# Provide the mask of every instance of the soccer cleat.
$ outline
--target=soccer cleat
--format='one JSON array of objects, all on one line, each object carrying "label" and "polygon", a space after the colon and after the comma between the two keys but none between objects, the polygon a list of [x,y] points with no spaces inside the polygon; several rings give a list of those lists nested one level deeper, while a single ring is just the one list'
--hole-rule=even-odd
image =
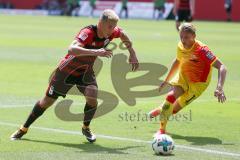
[{"label": "soccer cleat", "polygon": [[88,141],[92,143],[96,141],[96,137],[91,131],[89,128],[82,128],[82,134],[85,136]]},{"label": "soccer cleat", "polygon": [[27,129],[23,128],[19,128],[18,130],[13,133],[10,137],[11,140],[20,140],[22,136],[26,134],[27,133]]},{"label": "soccer cleat", "polygon": [[153,137],[157,137],[157,136],[162,134],[166,134],[166,131],[161,129],[160,130],[156,132],[153,136]]},{"label": "soccer cleat", "polygon": [[148,113],[148,117],[151,118],[153,118],[159,115],[160,114],[160,110],[161,109],[157,108],[153,110]]}]

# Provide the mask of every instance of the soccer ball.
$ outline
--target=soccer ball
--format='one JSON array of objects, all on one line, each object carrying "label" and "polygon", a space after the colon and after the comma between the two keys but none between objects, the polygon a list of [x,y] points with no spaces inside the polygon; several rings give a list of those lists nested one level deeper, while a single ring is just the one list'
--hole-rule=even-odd
[{"label": "soccer ball", "polygon": [[171,154],[174,149],[175,145],[174,147],[174,142],[172,138],[169,135],[165,134],[158,134],[160,135],[156,135],[153,140],[152,144],[152,148],[155,153],[155,154],[160,155],[167,155]]}]

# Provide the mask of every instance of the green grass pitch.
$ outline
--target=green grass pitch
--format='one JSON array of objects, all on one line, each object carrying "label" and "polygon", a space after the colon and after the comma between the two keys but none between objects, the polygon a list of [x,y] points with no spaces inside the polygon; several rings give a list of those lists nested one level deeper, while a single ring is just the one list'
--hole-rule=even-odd
[{"label": "green grass pitch", "polygon": [[[240,61],[240,23],[210,22],[194,22],[198,29],[197,34],[198,39],[207,44],[216,55],[227,65],[228,73],[225,88],[227,99],[226,104],[219,104],[213,95],[217,80],[217,71],[214,70],[211,84],[201,97],[192,103],[181,112],[179,117],[168,123],[168,131],[175,141],[176,145],[173,155],[161,157],[154,155],[150,143],[152,136],[159,127],[158,121],[145,121],[143,115],[163,101],[164,96],[145,98],[138,98],[136,106],[129,106],[119,98],[120,102],[116,109],[92,122],[92,129],[98,136],[96,143],[90,145],[80,133],[81,122],[66,122],[57,118],[54,111],[54,107],[50,108],[33,126],[22,141],[10,141],[9,137],[25,120],[35,102],[44,95],[48,82],[49,75],[56,66],[60,58],[64,56],[70,43],[77,32],[84,26],[97,23],[97,19],[56,17],[10,16],[0,15],[0,160],[19,160],[32,159],[36,160],[57,159],[84,159],[93,160],[101,159],[106,160],[139,159],[162,159],[189,160],[196,159],[200,160],[235,159],[240,159],[240,97],[239,93],[240,83],[239,75]],[[133,45],[136,50],[140,62],[158,63],[168,67],[176,53],[176,47],[179,37],[175,29],[174,21],[121,20],[118,25],[126,30],[133,41]],[[111,59],[102,58],[104,65],[97,79],[100,89],[117,95],[112,84],[110,75],[111,69]],[[83,111],[84,99],[79,96],[71,96],[66,97],[74,100],[74,106],[70,109],[74,113],[79,113]],[[129,73],[129,76],[139,76],[140,73]],[[138,89],[150,89],[146,85]],[[123,51],[116,49],[114,55]]]}]

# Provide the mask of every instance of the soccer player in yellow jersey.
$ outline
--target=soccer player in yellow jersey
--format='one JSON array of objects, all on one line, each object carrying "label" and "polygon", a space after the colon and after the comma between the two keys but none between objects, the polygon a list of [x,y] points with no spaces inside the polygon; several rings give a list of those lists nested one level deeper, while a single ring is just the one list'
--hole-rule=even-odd
[{"label": "soccer player in yellow jersey", "polygon": [[211,79],[211,72],[213,67],[218,69],[218,80],[217,87],[214,93],[215,97],[217,97],[219,102],[223,103],[226,99],[223,89],[223,87],[226,75],[226,68],[222,62],[211,52],[208,46],[199,41],[195,39],[196,37],[196,30],[194,26],[190,23],[183,23],[179,28],[180,40],[182,40],[178,43],[177,52],[177,56],[174,60],[171,67],[169,72],[164,82],[160,85],[159,89],[160,91],[169,83],[172,87],[170,91],[169,91],[163,104],[159,107],[149,112],[149,116],[152,118],[160,115],[160,129],[156,134],[165,134],[168,119],[172,114],[176,114],[178,112],[183,108],[201,95],[208,86]]}]

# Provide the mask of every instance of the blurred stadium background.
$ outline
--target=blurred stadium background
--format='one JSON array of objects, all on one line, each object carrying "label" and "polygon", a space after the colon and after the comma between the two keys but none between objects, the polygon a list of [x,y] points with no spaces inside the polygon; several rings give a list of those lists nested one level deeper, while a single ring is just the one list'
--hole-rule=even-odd
[{"label": "blurred stadium background", "polygon": [[[78,14],[70,12],[75,8],[69,6],[69,0],[21,0],[22,1],[16,0],[0,0],[0,14],[17,14],[50,15],[62,15],[66,14],[70,15],[73,14],[81,16],[89,16],[91,11],[91,3],[95,3],[95,8],[92,16],[98,16],[104,8],[109,8],[113,9],[118,13],[120,13],[121,7],[121,0],[70,0],[71,2],[76,1],[76,3],[79,3],[79,9],[77,10]],[[195,5],[195,13],[194,19],[199,20],[213,20],[217,21],[222,20],[222,21],[227,19],[227,15],[225,11],[224,6],[225,0],[196,0]],[[142,18],[151,19],[153,12],[154,0],[129,0],[127,5],[129,12],[129,18]],[[240,21],[240,0],[232,0],[232,21]],[[163,18],[167,18],[169,19],[174,18],[172,14],[173,2],[175,0],[165,0],[165,7],[166,9]]]}]

